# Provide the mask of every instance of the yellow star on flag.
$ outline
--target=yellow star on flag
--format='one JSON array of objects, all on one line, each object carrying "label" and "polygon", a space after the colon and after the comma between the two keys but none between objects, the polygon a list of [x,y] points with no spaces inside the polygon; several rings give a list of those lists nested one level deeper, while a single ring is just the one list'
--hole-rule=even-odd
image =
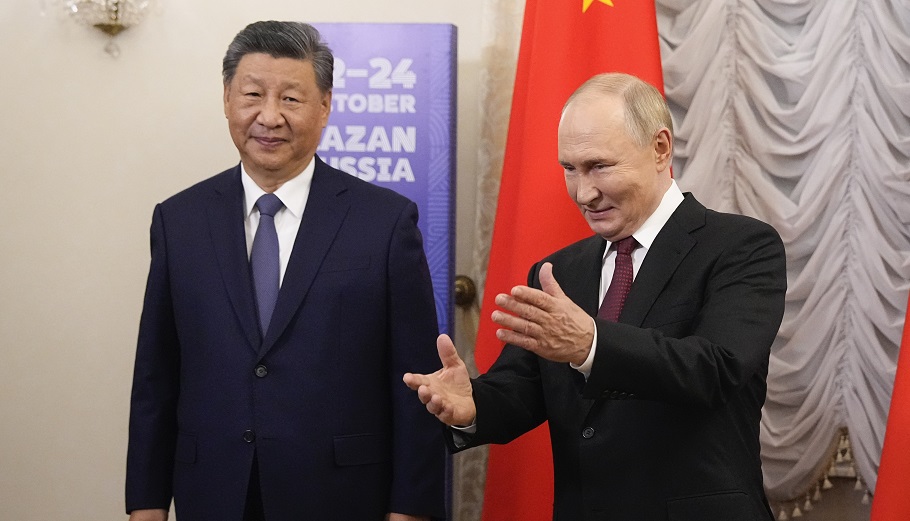
[{"label": "yellow star on flag", "polygon": [[[595,0],[581,0],[583,1],[583,12],[586,12],[591,5]],[[596,0],[611,7],[613,7],[613,3],[612,0]]]}]

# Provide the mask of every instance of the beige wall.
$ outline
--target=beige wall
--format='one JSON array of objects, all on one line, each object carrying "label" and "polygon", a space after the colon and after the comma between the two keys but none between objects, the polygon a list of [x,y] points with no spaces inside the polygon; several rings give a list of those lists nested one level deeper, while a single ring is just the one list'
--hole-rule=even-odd
[{"label": "beige wall", "polygon": [[[148,258],[148,228],[154,204],[179,190],[232,165],[238,158],[228,137],[221,104],[220,61],[229,39],[247,23],[259,19],[292,19],[322,21],[446,22],[459,26],[458,153],[458,230],[473,230],[479,81],[481,0],[451,2],[411,0],[304,2],[297,0],[163,0],[163,10],[119,37],[122,55],[116,60],[103,53],[104,36],[67,20],[40,16],[40,0],[5,0],[0,3],[0,237],[0,520],[20,521],[125,519],[122,499],[129,394],[134,348]],[[457,271],[466,272],[473,247],[471,233],[460,233],[457,244]]]}]

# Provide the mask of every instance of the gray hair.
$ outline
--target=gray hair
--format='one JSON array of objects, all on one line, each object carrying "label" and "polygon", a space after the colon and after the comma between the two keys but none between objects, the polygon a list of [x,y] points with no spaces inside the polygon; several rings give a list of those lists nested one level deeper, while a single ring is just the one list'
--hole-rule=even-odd
[{"label": "gray hair", "polygon": [[575,99],[580,96],[603,94],[619,96],[623,99],[626,128],[631,138],[641,147],[647,146],[661,128],[666,127],[673,137],[673,124],[668,104],[659,90],[649,83],[629,74],[617,73],[604,73],[592,77],[580,86],[569,98],[564,106],[563,111]]},{"label": "gray hair", "polygon": [[331,49],[322,41],[320,33],[311,25],[301,22],[259,21],[247,26],[237,34],[229,46],[223,60],[223,81],[226,86],[231,82],[241,59],[248,54],[260,53],[267,54],[275,58],[288,58],[310,61],[314,68],[317,86],[324,93],[331,91],[333,83],[333,72],[334,60]]}]

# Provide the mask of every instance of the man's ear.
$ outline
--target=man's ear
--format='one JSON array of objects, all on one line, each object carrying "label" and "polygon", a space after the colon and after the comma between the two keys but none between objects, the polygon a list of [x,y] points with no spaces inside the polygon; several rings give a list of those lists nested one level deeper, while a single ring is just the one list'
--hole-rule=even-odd
[{"label": "man's ear", "polygon": [[328,90],[328,91],[324,93],[321,102],[323,113],[323,126],[324,128],[327,124],[331,109],[332,90]]},{"label": "man's ear", "polygon": [[223,101],[223,109],[226,118],[228,115],[228,105],[230,93],[230,88],[229,84],[224,84]]},{"label": "man's ear", "polygon": [[672,146],[673,148],[672,137],[668,129],[664,127],[657,133],[653,141],[653,147],[656,166],[658,171],[662,171],[669,167],[669,163],[672,156]]}]

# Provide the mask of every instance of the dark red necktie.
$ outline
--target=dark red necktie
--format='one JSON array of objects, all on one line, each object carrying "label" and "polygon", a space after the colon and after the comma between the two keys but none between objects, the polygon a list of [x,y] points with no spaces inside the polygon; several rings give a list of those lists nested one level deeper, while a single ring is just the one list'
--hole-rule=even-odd
[{"label": "dark red necktie", "polygon": [[614,322],[618,321],[619,316],[633,281],[633,266],[631,253],[639,244],[630,236],[615,242],[612,246],[616,251],[614,271],[611,282],[597,315],[599,318]]}]

